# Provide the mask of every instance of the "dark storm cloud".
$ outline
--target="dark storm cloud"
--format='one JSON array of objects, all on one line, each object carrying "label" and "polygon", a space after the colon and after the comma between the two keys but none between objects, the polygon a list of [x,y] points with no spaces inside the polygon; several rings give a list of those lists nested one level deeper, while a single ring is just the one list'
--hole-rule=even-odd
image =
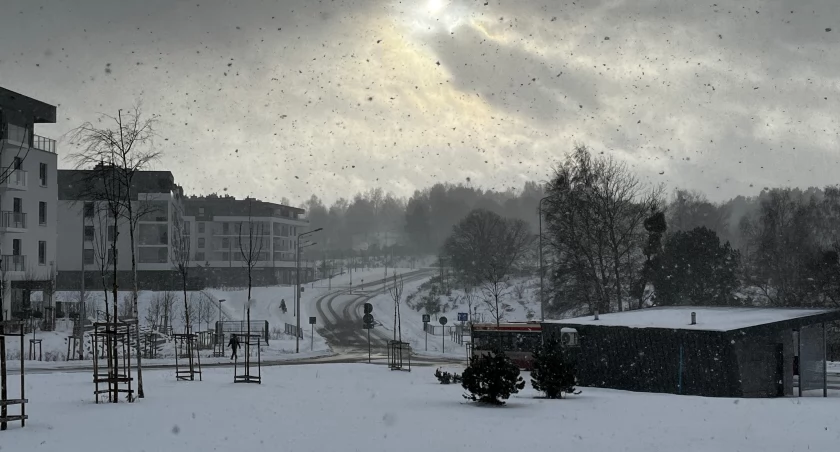
[{"label": "dark storm cloud", "polygon": [[99,113],[126,106],[142,94],[146,107],[164,119],[165,165],[191,190],[210,191],[228,187],[233,194],[270,193],[301,199],[315,192],[327,199],[377,185],[405,194],[439,180],[461,181],[468,177],[488,187],[517,185],[526,179],[544,179],[552,162],[578,141],[625,160],[649,181],[704,190],[717,199],[775,184],[809,185],[835,182],[839,140],[835,114],[840,108],[839,4],[831,0],[787,1],[592,0],[580,1],[316,1],[312,0],[182,1],[6,0],[0,22],[0,85],[61,105],[54,137]]}]

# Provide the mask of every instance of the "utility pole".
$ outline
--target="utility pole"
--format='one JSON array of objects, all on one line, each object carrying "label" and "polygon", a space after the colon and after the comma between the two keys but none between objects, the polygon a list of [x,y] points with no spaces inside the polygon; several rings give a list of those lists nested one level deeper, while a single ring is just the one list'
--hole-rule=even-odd
[{"label": "utility pole", "polygon": [[545,322],[544,287],[544,279],[543,256],[542,231],[542,219],[543,215],[542,210],[542,202],[550,197],[546,196],[539,200],[538,204],[539,226],[539,261],[540,283],[540,299],[541,317],[541,321]]},{"label": "utility pole", "polygon": [[323,230],[323,228],[317,228],[317,229],[302,233],[297,235],[296,240],[296,280],[295,299],[296,321],[296,353],[299,353],[300,327],[300,265],[299,267],[300,259],[300,238],[314,233]]}]

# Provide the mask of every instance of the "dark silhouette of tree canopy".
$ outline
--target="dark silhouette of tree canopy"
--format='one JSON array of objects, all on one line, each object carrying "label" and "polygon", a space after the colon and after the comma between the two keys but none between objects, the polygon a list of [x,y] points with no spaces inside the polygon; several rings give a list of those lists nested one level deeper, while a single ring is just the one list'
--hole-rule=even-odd
[{"label": "dark silhouette of tree canopy", "polygon": [[732,249],[728,242],[722,245],[716,233],[702,226],[688,231],[677,231],[667,238],[653,281],[656,293],[656,304],[661,305],[729,305],[738,304],[732,294],[739,287],[738,270],[740,257],[738,251]]}]

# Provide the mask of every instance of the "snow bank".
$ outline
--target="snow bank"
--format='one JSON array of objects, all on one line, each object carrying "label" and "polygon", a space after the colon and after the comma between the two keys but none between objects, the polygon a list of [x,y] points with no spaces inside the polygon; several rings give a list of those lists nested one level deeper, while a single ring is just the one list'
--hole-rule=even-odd
[{"label": "snow bank", "polygon": [[263,369],[263,385],[233,385],[231,369],[206,370],[203,382],[175,382],[171,371],[146,372],[147,398],[134,404],[94,405],[89,374],[33,375],[27,378],[30,421],[22,430],[17,423],[0,435],[3,451],[67,452],[147,451],[242,451],[287,450],[306,452],[358,450],[370,452],[427,452],[431,449],[484,451],[541,450],[566,450],[591,452],[720,451],[760,452],[797,450],[834,451],[840,438],[840,398],[766,399],[720,399],[636,393],[584,388],[580,395],[561,401],[540,399],[529,387],[500,408],[482,407],[464,401],[460,385],[439,385],[433,375],[434,367],[417,367],[411,372],[394,372],[381,365],[295,365]]}]

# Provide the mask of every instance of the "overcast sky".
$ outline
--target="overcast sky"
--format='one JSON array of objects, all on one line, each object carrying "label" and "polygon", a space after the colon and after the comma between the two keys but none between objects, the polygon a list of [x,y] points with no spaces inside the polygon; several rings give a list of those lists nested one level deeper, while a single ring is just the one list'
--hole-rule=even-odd
[{"label": "overcast sky", "polygon": [[[59,106],[59,124],[38,129],[53,139],[101,112],[112,114],[142,97],[147,112],[161,115],[159,144],[166,155],[155,169],[169,169],[189,193],[223,192],[277,201],[284,195],[296,203],[314,193],[329,201],[376,185],[402,196],[438,181],[464,182],[498,190],[549,177],[552,164],[579,142],[629,163],[645,181],[702,190],[715,200],[757,193],[762,187],[823,185],[840,182],[838,135],[840,99],[840,3],[836,0],[577,0],[355,0],[144,0],[4,0],[0,15],[0,86]],[[65,142],[59,153],[71,151]]]}]

